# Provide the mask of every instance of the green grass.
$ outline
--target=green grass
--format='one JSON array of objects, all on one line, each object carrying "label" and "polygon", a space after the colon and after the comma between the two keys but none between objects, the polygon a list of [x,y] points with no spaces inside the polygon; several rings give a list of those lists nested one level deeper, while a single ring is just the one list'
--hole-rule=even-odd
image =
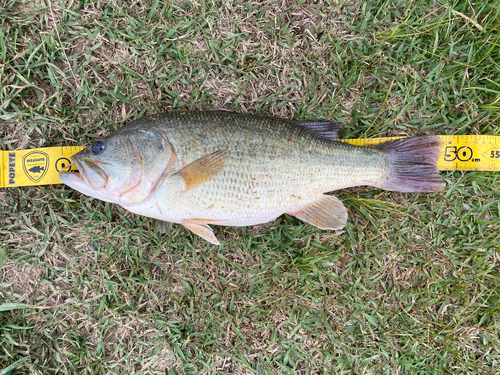
[{"label": "green grass", "polygon": [[[349,208],[349,223],[342,232],[323,232],[286,215],[273,224],[244,228],[215,228],[221,247],[212,246],[175,225],[170,236],[155,233],[153,220],[127,213],[119,207],[91,199],[60,185],[0,190],[0,307],[0,374],[156,374],[165,373],[250,374],[323,373],[370,374],[500,374],[500,274],[500,174],[491,172],[443,173],[447,189],[436,194],[401,194],[360,187],[336,193]],[[321,1],[315,4],[274,1],[188,1],[184,2],[136,1],[10,1],[0,4],[0,146],[2,150],[63,145],[84,145],[142,114],[182,108],[224,109],[302,119],[334,119],[344,124],[344,138],[432,134],[500,134],[500,8],[495,0],[438,2],[418,0],[350,2]]]}]

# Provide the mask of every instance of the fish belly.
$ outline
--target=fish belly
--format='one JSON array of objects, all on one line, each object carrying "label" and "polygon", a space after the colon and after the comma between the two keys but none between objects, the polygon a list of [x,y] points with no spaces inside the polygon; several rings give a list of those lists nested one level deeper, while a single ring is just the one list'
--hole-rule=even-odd
[{"label": "fish belly", "polygon": [[205,219],[209,223],[233,226],[247,226],[272,221],[284,213],[292,213],[319,198],[323,193],[351,186],[366,185],[376,186],[384,178],[385,162],[383,153],[373,148],[360,147],[315,136],[302,126],[278,119],[217,112],[211,113],[171,113],[161,117],[152,126],[168,140],[181,168],[205,156],[226,149],[228,154],[227,164],[221,173],[209,181],[189,191],[174,190],[166,180],[148,200],[140,204],[125,208],[136,213],[162,220],[179,223],[191,219]]},{"label": "fish belly", "polygon": [[[349,147],[344,149],[344,145],[330,144],[330,147],[340,146],[340,150],[328,150],[325,145],[304,153],[299,148],[280,153],[275,147],[266,151],[261,148],[258,154],[237,150],[231,150],[226,169],[214,179],[190,191],[171,191],[167,184],[160,186],[153,196],[142,204],[126,208],[133,212],[158,219],[178,223],[195,219],[202,220],[208,223],[229,226],[249,226],[272,221],[284,213],[293,213],[315,201],[324,193],[346,187],[362,185],[374,185],[381,179],[384,172],[381,164],[384,160],[374,160],[381,156],[374,150],[353,149]],[[213,147],[205,152],[214,152]]]}]

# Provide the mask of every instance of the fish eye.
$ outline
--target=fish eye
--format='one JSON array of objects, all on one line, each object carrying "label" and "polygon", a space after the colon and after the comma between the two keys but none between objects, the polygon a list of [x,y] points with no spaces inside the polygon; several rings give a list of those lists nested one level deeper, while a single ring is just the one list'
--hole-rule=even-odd
[{"label": "fish eye", "polygon": [[97,155],[101,154],[105,149],[105,142],[100,140],[96,142],[92,145],[92,153],[96,154]]}]

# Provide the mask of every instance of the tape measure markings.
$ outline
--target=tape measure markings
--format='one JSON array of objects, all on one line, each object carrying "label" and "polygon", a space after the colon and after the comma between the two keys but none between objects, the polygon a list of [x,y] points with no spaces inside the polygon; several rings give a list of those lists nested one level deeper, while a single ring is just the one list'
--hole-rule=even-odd
[{"label": "tape measure markings", "polygon": [[[76,167],[71,164],[70,157],[85,148],[81,146],[61,146],[26,150],[8,151],[0,151],[0,187],[32,186],[54,184],[61,184],[58,175],[59,171],[64,170],[77,171]],[[500,136],[482,135],[438,135],[443,143],[440,156],[437,163],[439,170],[480,171],[500,171]],[[344,139],[340,141],[360,146],[372,146],[384,142],[400,139],[406,137],[386,137],[384,138],[352,139]]]},{"label": "tape measure markings", "polygon": [[76,167],[70,167],[70,157],[85,147],[73,146],[65,147],[63,146],[24,150],[8,151],[0,151],[0,179],[1,187],[32,186],[55,184],[61,184],[58,174],[61,170],[69,168],[76,171]]}]

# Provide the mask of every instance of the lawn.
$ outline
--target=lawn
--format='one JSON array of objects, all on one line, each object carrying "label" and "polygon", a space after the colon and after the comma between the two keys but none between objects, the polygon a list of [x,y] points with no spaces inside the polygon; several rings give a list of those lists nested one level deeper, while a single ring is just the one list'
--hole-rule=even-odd
[{"label": "lawn", "polygon": [[[441,192],[427,194],[386,192],[372,188],[350,188],[335,193],[348,208],[349,218],[344,231],[322,231],[287,215],[270,224],[242,228],[215,227],[221,246],[211,245],[177,225],[168,236],[155,232],[153,220],[128,213],[118,206],[92,199],[62,185],[0,189],[0,310],[0,374],[376,374],[500,374],[500,172],[441,172],[448,186]],[[88,144],[143,114],[179,109],[222,109],[300,119],[331,119],[343,124],[342,138],[436,134],[500,134],[500,8],[496,0],[470,1],[399,0],[347,1],[231,1],[5,0],[0,5],[0,150]]]}]

